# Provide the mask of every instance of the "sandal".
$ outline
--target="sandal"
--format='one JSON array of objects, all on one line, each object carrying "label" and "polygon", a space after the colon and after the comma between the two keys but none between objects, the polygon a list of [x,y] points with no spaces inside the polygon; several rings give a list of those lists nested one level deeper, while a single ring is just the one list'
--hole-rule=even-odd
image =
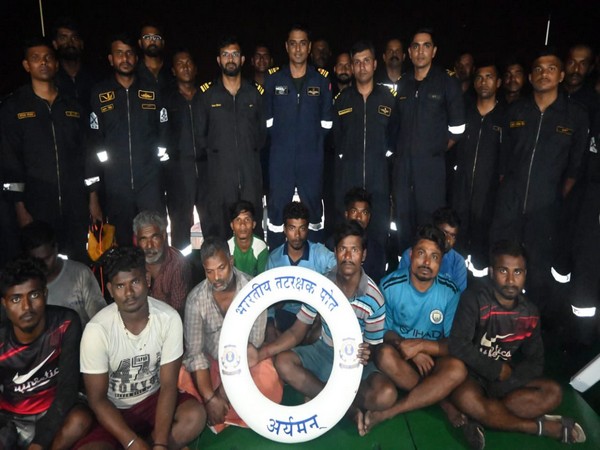
[{"label": "sandal", "polygon": [[537,418],[538,430],[538,436],[543,436],[543,423],[547,421],[555,422],[559,422],[562,424],[560,442],[565,443],[582,443],[586,441],[586,436],[584,431],[580,424],[579,424],[573,419],[569,417],[565,417],[558,415],[545,415]]},{"label": "sandal", "polygon": [[483,425],[471,420],[462,426],[464,436],[471,449],[476,450],[483,450],[485,447],[485,435]]}]

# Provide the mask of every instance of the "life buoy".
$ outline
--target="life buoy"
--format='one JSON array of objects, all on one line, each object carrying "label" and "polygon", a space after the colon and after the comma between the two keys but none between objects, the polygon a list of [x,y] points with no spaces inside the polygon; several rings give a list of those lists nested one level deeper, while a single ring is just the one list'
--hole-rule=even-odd
[{"label": "life buoy", "polygon": [[[280,267],[264,272],[251,280],[237,295],[230,306],[222,327],[219,344],[219,363],[222,382],[231,404],[242,419],[257,433],[271,440],[288,443],[309,441],[323,434],[335,426],[344,415],[355,398],[360,382],[363,368],[357,357],[358,347],[362,340],[362,335],[355,313],[342,291],[330,280],[314,271],[299,267]],[[303,302],[315,308],[330,328],[334,344],[334,358],[331,376],[323,390],[310,402],[297,406],[290,406],[275,404],[262,395],[251,378],[247,360],[247,348],[250,331],[259,314],[274,303],[286,300],[295,300]]]}]

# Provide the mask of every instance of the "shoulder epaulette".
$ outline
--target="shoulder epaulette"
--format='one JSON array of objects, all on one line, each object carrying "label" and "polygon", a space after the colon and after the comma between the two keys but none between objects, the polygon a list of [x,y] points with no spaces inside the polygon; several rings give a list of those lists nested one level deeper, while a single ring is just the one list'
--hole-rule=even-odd
[{"label": "shoulder epaulette", "polygon": [[456,72],[450,69],[446,69],[446,72],[449,76],[454,77],[456,74]]},{"label": "shoulder epaulette", "polygon": [[273,67],[268,70],[268,73],[271,75],[275,73],[280,70],[280,67]]},{"label": "shoulder epaulette", "polygon": [[395,97],[397,96],[397,92],[394,88],[390,87],[389,88],[389,89],[393,96]]},{"label": "shoulder epaulette", "polygon": [[322,68],[319,68],[317,69],[320,74],[327,78],[329,74],[330,73],[326,70]]},{"label": "shoulder epaulette", "polygon": [[264,89],[260,84],[256,83],[255,82],[255,86],[259,93],[262,95],[264,94]]},{"label": "shoulder epaulette", "polygon": [[213,82],[206,82],[200,86],[200,90],[204,93],[205,92],[211,87],[212,83]]},{"label": "shoulder epaulette", "polygon": [[335,99],[336,101],[341,94],[343,92],[341,91],[339,92],[335,95],[335,96],[333,100],[335,101]]}]

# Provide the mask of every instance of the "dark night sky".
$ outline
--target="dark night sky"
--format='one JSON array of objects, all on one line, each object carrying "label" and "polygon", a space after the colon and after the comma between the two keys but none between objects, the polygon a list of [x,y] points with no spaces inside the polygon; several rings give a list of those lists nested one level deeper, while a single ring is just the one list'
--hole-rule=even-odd
[{"label": "dark night sky", "polygon": [[[495,56],[499,62],[505,55],[515,52],[526,58],[530,51],[543,45],[548,14],[552,14],[550,44],[562,49],[575,41],[584,41],[599,47],[600,4],[599,0],[540,0],[536,1],[498,0],[493,1],[471,0],[388,1],[380,0],[363,1],[291,0],[238,1],[210,0],[189,1],[173,0],[43,0],[47,35],[55,18],[64,15],[75,17],[81,25],[88,62],[99,69],[106,69],[106,40],[112,33],[124,30],[137,31],[139,23],[146,17],[156,18],[165,25],[167,48],[185,46],[191,49],[200,64],[200,80],[210,80],[215,74],[214,47],[223,33],[235,33],[248,48],[258,40],[271,45],[277,65],[286,63],[283,45],[289,25],[297,21],[307,23],[315,36],[322,36],[329,40],[335,53],[347,49],[359,38],[373,39],[379,54],[388,36],[399,36],[405,41],[413,28],[424,24],[433,26],[437,33],[438,48],[437,63],[449,67],[454,56],[465,48],[477,55]],[[4,62],[0,67],[0,94],[5,94],[26,80],[20,64],[22,58],[20,46],[23,39],[41,33],[38,0],[5,0],[0,22],[3,32]]]}]

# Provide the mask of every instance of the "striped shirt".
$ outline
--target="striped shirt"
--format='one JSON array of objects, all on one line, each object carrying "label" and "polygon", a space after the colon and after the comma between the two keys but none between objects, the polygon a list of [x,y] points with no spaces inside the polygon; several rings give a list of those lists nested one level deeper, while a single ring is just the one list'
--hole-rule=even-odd
[{"label": "striped shirt", "polygon": [[[364,342],[373,345],[383,343],[384,328],[386,313],[386,307],[383,296],[375,283],[363,270],[356,294],[348,300],[356,315],[363,335]],[[306,324],[311,325],[318,314],[316,310],[304,303],[297,315],[297,319]],[[333,342],[331,332],[327,324],[323,321],[321,337],[326,344],[333,347]],[[336,279],[337,267],[326,274],[326,277],[335,283]]]}]

